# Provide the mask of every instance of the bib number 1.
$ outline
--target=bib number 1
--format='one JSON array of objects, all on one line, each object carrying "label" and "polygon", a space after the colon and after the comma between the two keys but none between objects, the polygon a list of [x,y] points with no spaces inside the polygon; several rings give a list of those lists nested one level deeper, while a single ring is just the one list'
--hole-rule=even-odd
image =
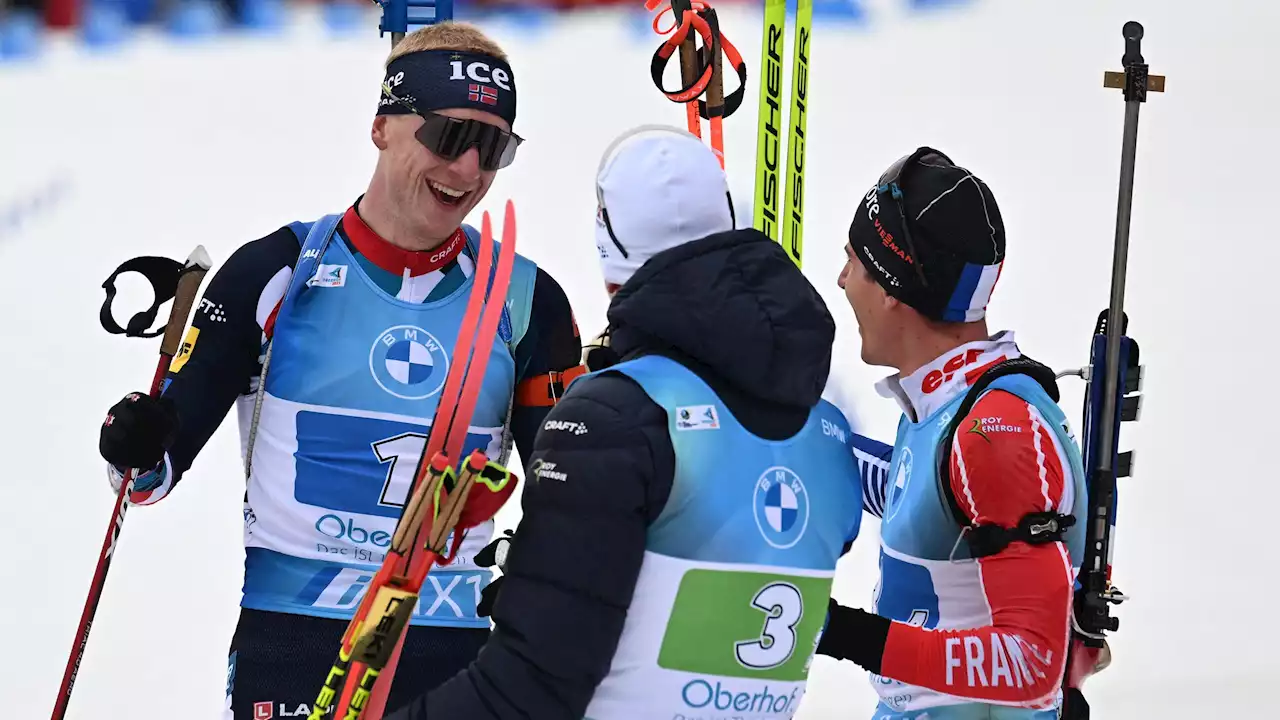
[{"label": "bib number 1", "polygon": [[759,670],[774,668],[787,662],[792,656],[798,644],[796,628],[803,616],[804,608],[803,597],[799,589],[790,583],[776,582],[765,586],[752,598],[751,605],[766,615],[759,637],[734,643],[737,660],[746,667]]},{"label": "bib number 1", "polygon": [[406,501],[415,476],[418,464],[426,446],[427,439],[426,435],[415,433],[406,433],[377,441],[371,445],[379,463],[390,464],[379,499],[379,505],[390,507],[403,507]]}]

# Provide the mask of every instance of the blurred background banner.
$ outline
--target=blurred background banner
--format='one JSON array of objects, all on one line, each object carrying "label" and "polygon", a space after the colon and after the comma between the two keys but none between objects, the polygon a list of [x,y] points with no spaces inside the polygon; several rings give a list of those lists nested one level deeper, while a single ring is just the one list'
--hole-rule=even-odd
[{"label": "blurred background banner", "polygon": [[[90,46],[110,46],[125,42],[137,30],[157,28],[176,37],[200,37],[245,31],[268,32],[282,29],[299,10],[318,10],[331,29],[340,31],[369,29],[359,21],[374,9],[372,0],[0,0],[0,62],[39,55],[44,42],[51,36],[74,36]],[[619,7],[643,15],[643,3],[635,0],[461,0],[455,3],[455,18],[461,20],[477,20],[498,16],[532,25],[563,14]],[[835,21],[861,23],[867,19],[869,6],[886,4],[875,0],[817,0],[813,3],[815,22]],[[909,11],[926,11],[937,7],[971,4],[979,0],[901,0],[900,4]],[[721,0],[715,7],[752,6],[750,0]]]}]

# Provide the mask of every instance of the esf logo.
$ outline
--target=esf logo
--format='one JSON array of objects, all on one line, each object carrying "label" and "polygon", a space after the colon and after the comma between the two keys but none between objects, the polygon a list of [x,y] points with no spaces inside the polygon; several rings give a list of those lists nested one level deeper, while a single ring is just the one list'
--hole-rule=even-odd
[{"label": "esf logo", "polygon": [[321,535],[338,540],[345,540],[357,545],[370,544],[380,548],[386,548],[390,546],[391,535],[384,531],[378,530],[370,531],[355,525],[353,518],[343,519],[333,514],[326,514],[317,520],[314,527]]},{"label": "esf logo", "polygon": [[449,359],[440,342],[426,330],[415,326],[403,325],[386,329],[378,336],[371,347],[369,359],[370,370],[376,383],[385,391],[396,397],[411,400],[424,399],[440,392],[447,376]]}]

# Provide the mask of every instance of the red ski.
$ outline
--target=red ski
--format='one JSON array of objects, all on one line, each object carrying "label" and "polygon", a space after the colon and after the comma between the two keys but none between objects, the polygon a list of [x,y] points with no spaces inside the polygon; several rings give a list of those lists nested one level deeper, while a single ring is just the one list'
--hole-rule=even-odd
[{"label": "red ski", "polygon": [[[513,491],[518,479],[477,449],[463,460],[461,451],[480,392],[492,346],[505,304],[515,252],[516,231],[513,202],[506,202],[503,234],[495,272],[491,218],[485,211],[473,285],[439,403],[408,500],[398,522],[387,554],[343,636],[338,657],[328,674],[308,719],[380,720],[398,660],[404,633],[430,568],[451,563],[467,529],[489,518],[467,516],[467,500],[477,482],[493,496],[471,511],[491,515]],[[448,548],[446,541],[455,528],[459,528]],[[486,296],[486,282],[492,273],[493,279]],[[377,683],[383,673],[388,679]]]}]

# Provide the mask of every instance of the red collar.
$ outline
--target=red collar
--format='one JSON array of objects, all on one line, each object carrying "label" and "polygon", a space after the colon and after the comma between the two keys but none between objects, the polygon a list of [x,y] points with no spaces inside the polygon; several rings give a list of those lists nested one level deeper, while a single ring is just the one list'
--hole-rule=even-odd
[{"label": "red collar", "polygon": [[357,251],[383,270],[399,275],[408,267],[411,276],[419,276],[442,268],[454,260],[461,252],[466,242],[465,232],[460,228],[443,244],[428,251],[410,251],[395,246],[383,239],[369,227],[352,206],[345,213],[342,223],[343,229]]}]

